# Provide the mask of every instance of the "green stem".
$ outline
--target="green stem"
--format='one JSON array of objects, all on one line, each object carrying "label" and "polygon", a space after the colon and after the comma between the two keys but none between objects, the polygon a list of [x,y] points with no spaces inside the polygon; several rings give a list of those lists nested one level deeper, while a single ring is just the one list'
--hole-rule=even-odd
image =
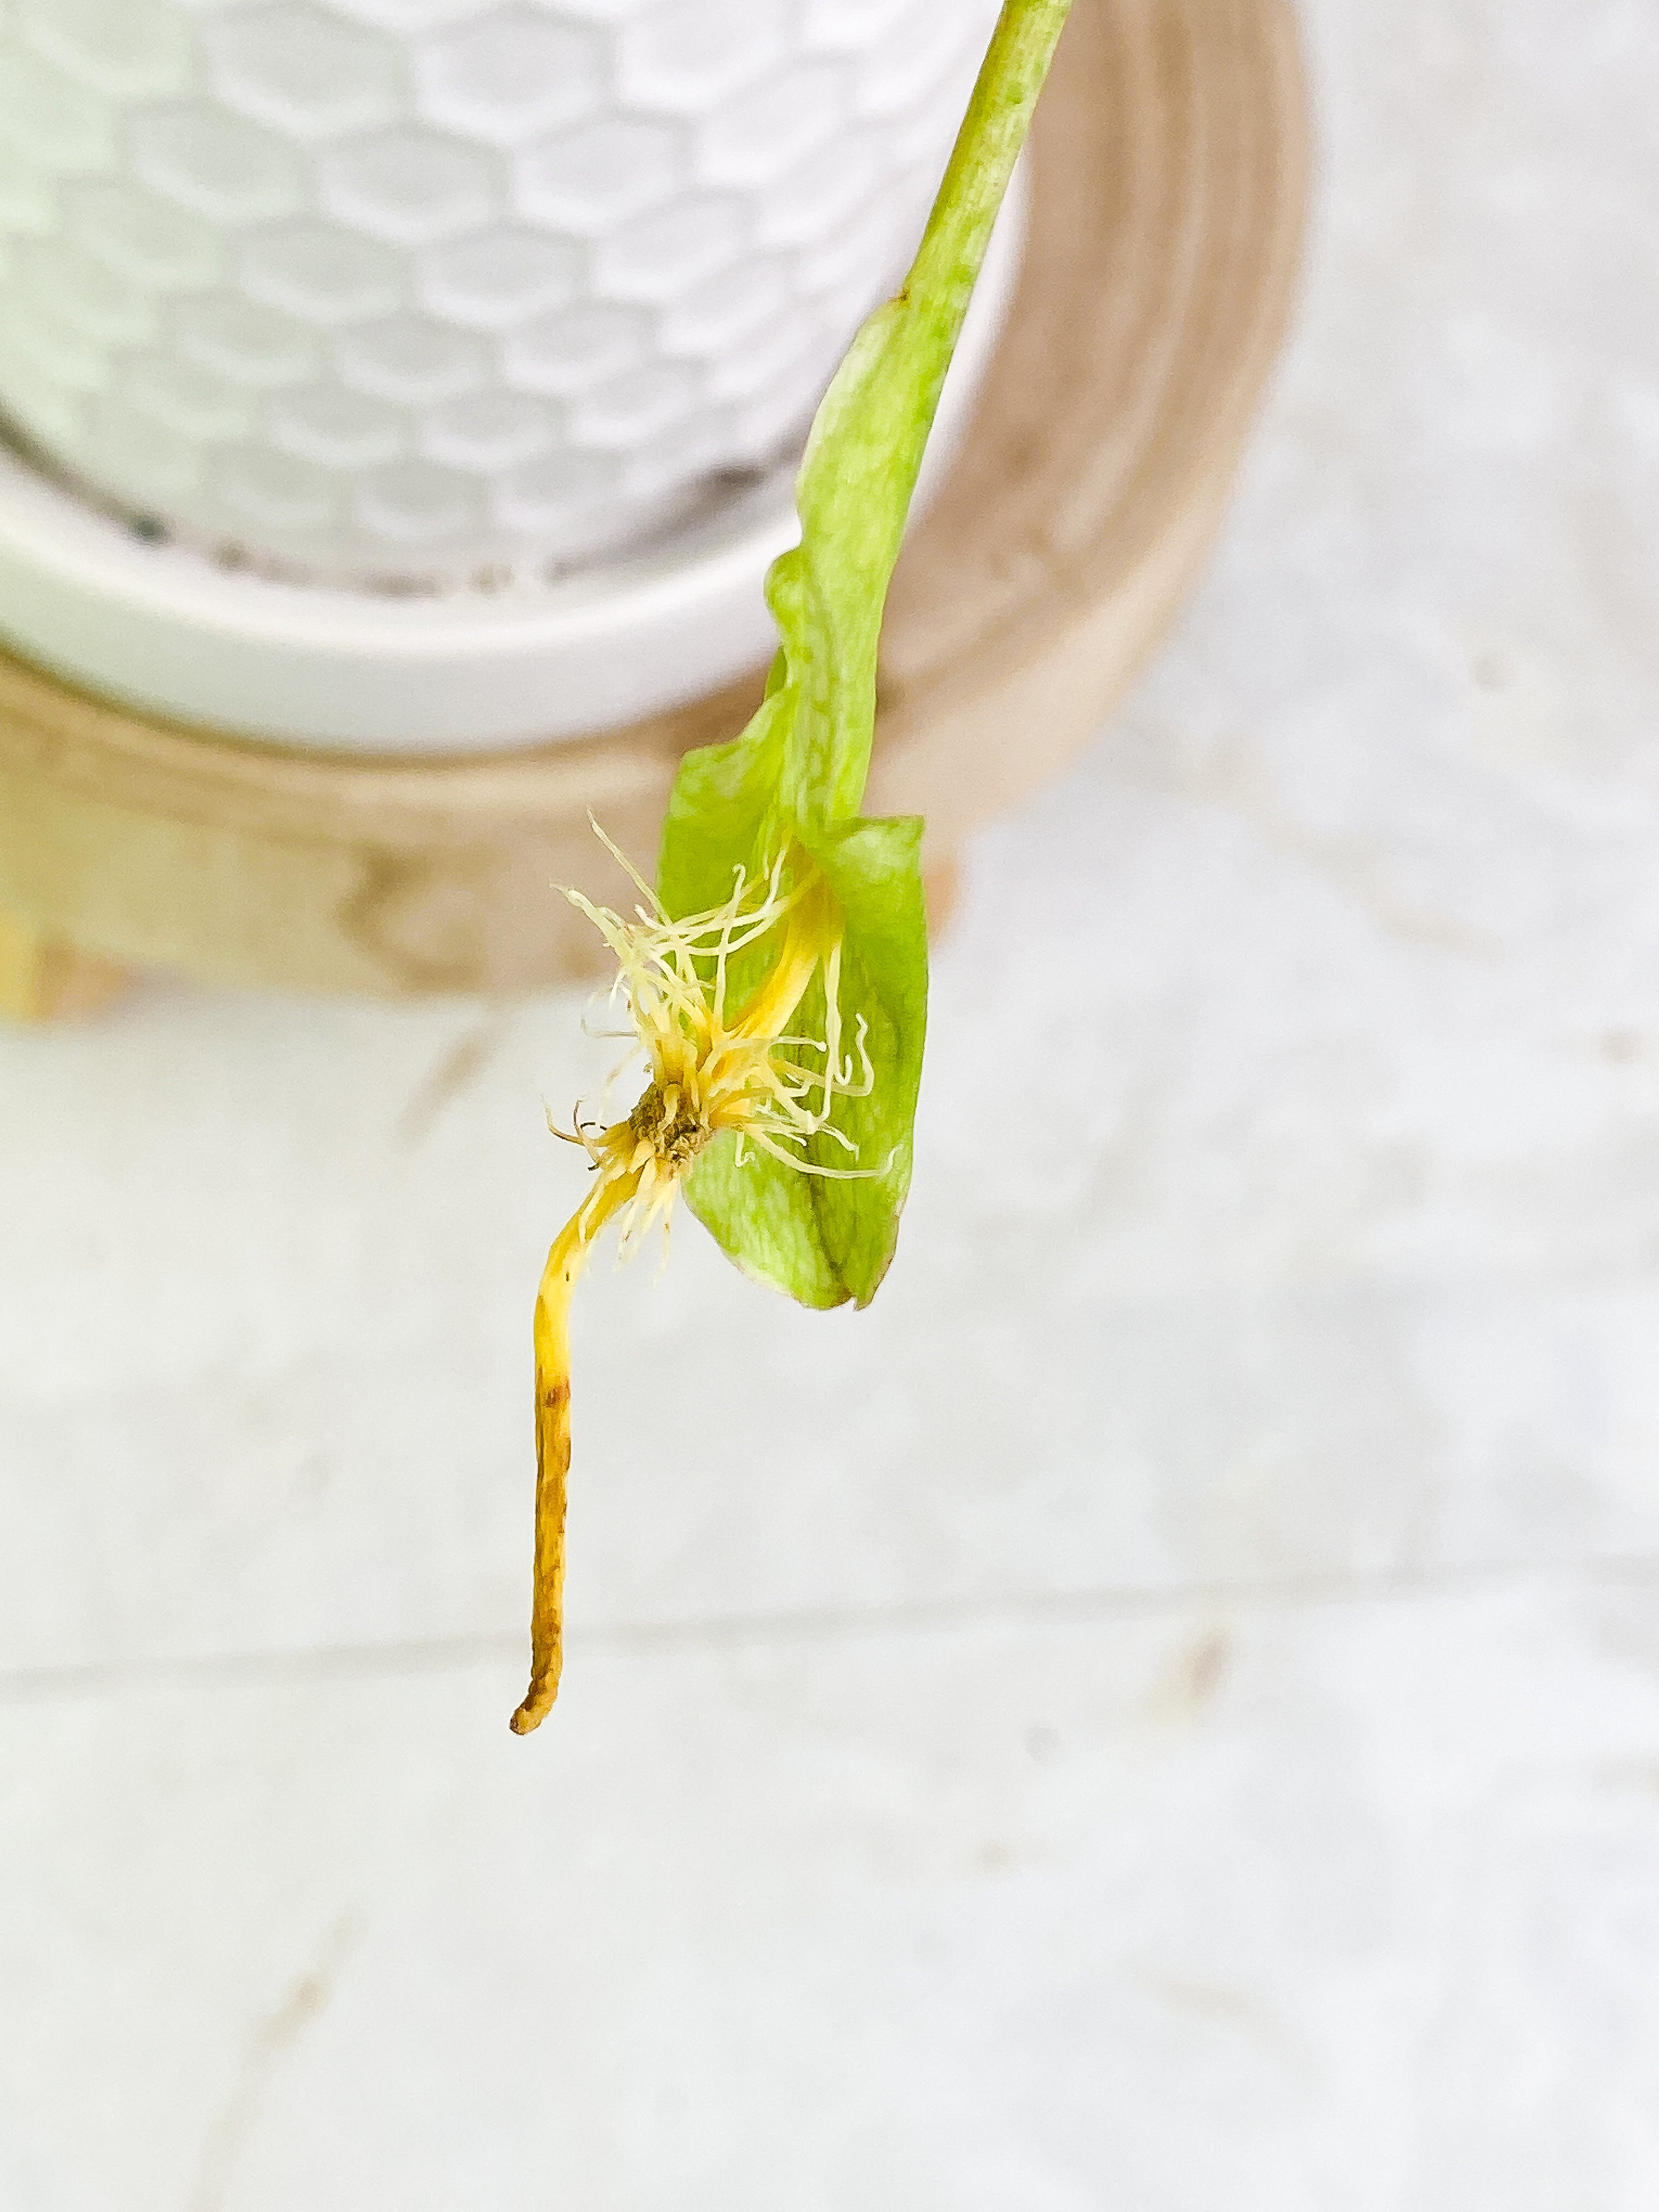
[{"label": "green stem", "polygon": [[873,734],[877,649],[886,595],[939,398],[1001,203],[1069,9],[1070,0],[1005,0],[917,254],[902,290],[866,320],[828,391],[812,428],[797,486],[803,543],[775,563],[767,589],[783,641],[788,678],[802,688],[781,793],[785,818],[805,824],[856,815],[861,800]]},{"label": "green stem", "polygon": [[[953,352],[993,228],[1071,7],[1071,0],[1005,0],[905,289],[943,348],[933,399]],[[915,453],[918,469],[925,432]]]}]

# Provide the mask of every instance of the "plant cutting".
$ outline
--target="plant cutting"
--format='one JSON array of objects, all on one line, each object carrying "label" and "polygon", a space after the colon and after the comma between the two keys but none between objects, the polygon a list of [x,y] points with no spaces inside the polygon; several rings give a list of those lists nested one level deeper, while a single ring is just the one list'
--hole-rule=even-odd
[{"label": "plant cutting", "polygon": [[600,1234],[617,1220],[624,1254],[672,1212],[678,1195],[744,1270],[811,1308],[871,1301],[890,1263],[908,1187],[927,1011],[927,948],[920,818],[861,816],[875,724],[877,652],[886,594],[937,403],[990,234],[1069,7],[1069,0],[1006,0],[908,280],[862,326],[818,409],[797,482],[800,543],[773,563],[765,592],[781,641],[761,708],[738,738],[685,756],[672,792],[653,886],[617,854],[641,895],[630,918],[565,892],[600,932],[617,963],[616,987],[647,1068],[646,1086],[625,1118],[559,1133],[587,1152],[593,1181],[550,1249],[534,1312],[537,1476],[531,1680],[511,1726],[521,1735],[536,1728],[555,1702],[561,1673],[566,1498],[571,1454],[570,1300]]}]

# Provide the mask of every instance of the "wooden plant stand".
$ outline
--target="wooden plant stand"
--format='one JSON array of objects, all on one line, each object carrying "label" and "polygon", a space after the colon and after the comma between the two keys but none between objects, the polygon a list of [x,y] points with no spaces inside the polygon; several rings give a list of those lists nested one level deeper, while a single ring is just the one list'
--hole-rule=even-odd
[{"label": "wooden plant stand", "polygon": [[[1078,0],[1033,131],[1029,255],[1010,320],[955,471],[905,549],[889,603],[871,811],[925,812],[934,862],[946,870],[963,834],[1049,779],[1095,732],[1164,626],[1209,547],[1292,299],[1304,213],[1308,129],[1294,22],[1288,0]],[[615,892],[586,820],[591,808],[623,847],[649,861],[675,762],[688,746],[734,734],[758,695],[759,678],[618,732],[492,755],[394,759],[292,750],[164,725],[96,700],[0,653],[0,1011],[26,1016],[73,1011],[107,993],[112,962],[238,983],[343,992],[526,991],[589,972],[598,940],[550,887],[558,881]]]}]

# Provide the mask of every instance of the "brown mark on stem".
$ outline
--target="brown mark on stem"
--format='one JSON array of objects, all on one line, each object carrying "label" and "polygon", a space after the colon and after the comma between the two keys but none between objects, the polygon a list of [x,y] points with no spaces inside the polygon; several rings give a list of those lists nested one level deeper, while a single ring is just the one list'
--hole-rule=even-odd
[{"label": "brown mark on stem", "polygon": [[512,1730],[523,1735],[538,1725],[556,1700],[562,1670],[563,1591],[566,1558],[565,1526],[571,1448],[569,1382],[567,1377],[546,1378],[538,1374],[536,1403],[537,1477],[532,1628],[532,1674],[525,1698],[511,1718]]},{"label": "brown mark on stem", "polygon": [[573,1290],[597,1237],[610,1219],[635,1194],[640,1171],[631,1167],[600,1190],[572,1217],[551,1247],[538,1295],[534,1319],[536,1388],[537,1490],[531,1635],[532,1669],[529,1687],[509,1723],[514,1734],[526,1735],[538,1726],[556,1700],[562,1668],[566,1503],[571,1450],[568,1313]]}]

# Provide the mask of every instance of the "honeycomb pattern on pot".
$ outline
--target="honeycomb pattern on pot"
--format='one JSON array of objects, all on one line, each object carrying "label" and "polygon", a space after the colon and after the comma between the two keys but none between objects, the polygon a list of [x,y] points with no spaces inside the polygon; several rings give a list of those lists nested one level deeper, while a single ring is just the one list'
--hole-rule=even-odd
[{"label": "honeycomb pattern on pot", "polygon": [[0,3],[0,415],[27,447],[144,530],[282,574],[370,586],[498,582],[635,544],[791,451],[858,319],[895,280],[915,240],[995,15],[995,0],[20,0]]}]

